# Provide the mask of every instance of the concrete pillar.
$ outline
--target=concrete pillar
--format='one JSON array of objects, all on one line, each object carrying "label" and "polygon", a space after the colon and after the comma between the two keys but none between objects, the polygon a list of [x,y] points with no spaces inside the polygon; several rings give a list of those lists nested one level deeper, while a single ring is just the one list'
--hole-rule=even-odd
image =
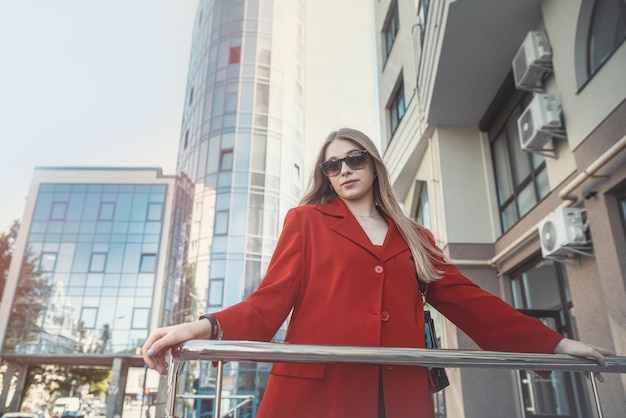
[{"label": "concrete pillar", "polygon": [[24,395],[24,389],[28,374],[29,366],[24,364],[25,365],[18,365],[18,371],[15,392],[12,399],[10,406],[10,411],[19,411],[21,404],[22,399]]},{"label": "concrete pillar", "polygon": [[106,418],[122,417],[123,405],[125,394],[125,389],[128,371],[129,367],[122,358],[114,358],[112,369],[111,382],[107,392],[107,409]]},{"label": "concrete pillar", "polygon": [[17,369],[17,365],[11,362],[7,362],[7,368],[6,372],[3,377],[2,389],[0,393],[0,413],[6,412],[6,408],[9,390],[11,381]]}]

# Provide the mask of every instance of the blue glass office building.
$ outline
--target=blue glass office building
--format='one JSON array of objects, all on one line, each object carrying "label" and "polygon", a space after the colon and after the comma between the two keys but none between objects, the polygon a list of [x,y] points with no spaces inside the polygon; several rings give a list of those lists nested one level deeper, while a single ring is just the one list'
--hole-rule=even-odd
[{"label": "blue glass office building", "polygon": [[[201,313],[215,311],[241,301],[259,285],[274,249],[287,210],[298,204],[303,188],[303,172],[304,42],[306,9],[304,0],[200,0],[195,23],[178,157],[177,173],[185,203],[178,202],[174,236],[182,244],[170,259],[169,282],[178,284],[169,287],[164,303],[163,323],[170,323],[195,318]],[[227,372],[234,383],[225,389],[230,393],[247,393],[260,397],[262,389],[255,383],[264,380],[256,366],[231,363]],[[199,374],[199,387],[211,388],[211,374],[205,364]]]},{"label": "blue glass office building", "polygon": [[[162,176],[158,169],[92,169],[52,168],[35,170],[30,199],[20,229],[20,239],[26,240],[15,248],[34,263],[38,276],[29,280],[23,270],[11,269],[14,277],[9,279],[5,293],[5,302],[14,299],[4,334],[3,353],[37,355],[104,354],[108,355],[135,354],[147,336],[151,323],[153,299],[161,294],[167,238],[172,201],[174,178]],[[2,313],[6,313],[10,303],[2,303]]]}]

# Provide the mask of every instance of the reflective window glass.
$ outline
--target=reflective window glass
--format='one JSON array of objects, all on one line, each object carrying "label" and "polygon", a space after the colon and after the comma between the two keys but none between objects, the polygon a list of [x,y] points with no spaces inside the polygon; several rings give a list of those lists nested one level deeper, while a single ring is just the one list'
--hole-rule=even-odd
[{"label": "reflective window glass", "polygon": [[43,253],[40,259],[39,270],[43,272],[50,272],[54,271],[56,263],[57,257],[57,253]]},{"label": "reflective window glass", "polygon": [[153,221],[157,221],[161,220],[162,215],[163,205],[162,203],[154,203],[154,202],[149,204],[148,209],[147,220]]},{"label": "reflective window glass", "polygon": [[113,220],[114,213],[115,207],[115,203],[109,202],[102,202],[100,205],[99,217],[97,218],[100,220]]},{"label": "reflective window glass", "polygon": [[217,211],[215,217],[214,234],[219,235],[228,234],[228,217],[229,211]]},{"label": "reflective window glass", "polygon": [[67,202],[53,202],[52,207],[50,215],[50,219],[55,220],[61,220],[65,219],[67,208]]},{"label": "reflective window glass", "polygon": [[398,84],[392,93],[389,103],[387,107],[387,112],[390,131],[390,138],[394,134],[402,119],[404,115],[406,110],[405,105],[404,92],[404,88],[402,80],[402,74],[400,74],[399,80]]},{"label": "reflective window glass", "polygon": [[549,193],[549,187],[545,161],[545,158],[524,150],[521,147],[517,127],[517,120],[525,105],[530,101],[531,93],[529,93],[517,101],[516,108],[508,116],[502,115],[507,118],[498,132],[492,132],[491,151],[497,190],[499,207],[501,215],[501,226],[504,233],[521,218],[536,206],[539,201]]},{"label": "reflective window glass", "polygon": [[133,313],[131,327],[134,329],[141,328],[139,329],[144,329],[148,327],[149,319],[149,309],[141,308],[134,308]]},{"label": "reflective window glass", "polygon": [[91,259],[89,271],[94,272],[104,272],[105,265],[106,261],[106,253],[94,253],[91,255]]},{"label": "reflective window glass", "polygon": [[210,268],[210,278],[212,279],[225,277],[226,271],[226,260],[222,259],[216,259],[211,263]]},{"label": "reflective window glass", "polygon": [[139,271],[145,273],[151,272],[149,273],[155,272],[156,268],[156,254],[142,254],[141,258],[141,262]]},{"label": "reflective window glass", "polygon": [[223,304],[223,300],[224,280],[222,279],[212,279],[209,283],[209,295],[208,306],[220,306]]},{"label": "reflective window glass", "polygon": [[596,0],[594,6],[588,41],[588,74],[593,75],[600,67],[626,39],[626,1],[622,0]]},{"label": "reflective window glass", "polygon": [[222,150],[220,160],[220,171],[227,171],[232,170],[233,166],[233,150],[231,149],[229,150]]},{"label": "reflective window glass", "polygon": [[397,1],[393,1],[390,5],[387,17],[383,27],[383,44],[384,48],[383,52],[385,61],[390,53],[396,37],[399,27],[399,17]]},{"label": "reflective window glass", "polygon": [[138,221],[142,221],[146,220],[148,203],[148,196],[145,194],[134,194],[133,201],[131,211],[131,220]]},{"label": "reflective window glass", "polygon": [[[98,309],[94,307],[84,307],[81,311],[79,326],[79,330],[81,333],[89,329],[93,329],[95,326]],[[86,334],[82,334],[83,336]]]}]

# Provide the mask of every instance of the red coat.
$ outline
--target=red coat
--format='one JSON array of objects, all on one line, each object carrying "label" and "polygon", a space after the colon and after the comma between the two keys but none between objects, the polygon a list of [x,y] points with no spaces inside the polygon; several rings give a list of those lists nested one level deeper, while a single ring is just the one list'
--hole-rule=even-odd
[{"label": "red coat", "polygon": [[[244,301],[215,314],[222,325],[226,339],[269,341],[294,308],[285,340],[290,343],[424,348],[423,307],[410,250],[388,216],[389,229],[383,247],[373,246],[357,221],[339,198],[328,204],[300,206],[290,210],[286,216],[282,233],[264,279],[258,289]],[[379,365],[317,364],[275,363],[257,417],[262,418],[352,418],[377,418]],[[444,272],[443,278],[429,285],[426,298],[437,310],[458,326],[483,348],[488,350],[551,353],[562,336],[512,308],[499,298],[482,290],[461,274],[453,265],[440,263],[437,267]],[[414,417],[434,417],[426,368],[412,366],[383,366],[382,373],[387,418]],[[419,229],[432,240],[431,234],[424,229]]]}]

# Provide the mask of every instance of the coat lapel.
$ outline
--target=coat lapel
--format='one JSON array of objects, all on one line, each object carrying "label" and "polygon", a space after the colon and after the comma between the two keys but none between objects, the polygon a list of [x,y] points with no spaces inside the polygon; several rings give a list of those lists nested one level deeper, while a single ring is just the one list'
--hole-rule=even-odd
[{"label": "coat lapel", "polygon": [[387,214],[383,213],[383,215],[387,221],[389,225],[389,229],[383,246],[381,254],[383,263],[390,259],[401,253],[406,251],[410,251],[408,246],[401,235],[395,224]]},{"label": "coat lapel", "polygon": [[330,228],[334,231],[353,242],[379,259],[384,262],[400,253],[404,251],[408,251],[408,247],[390,217],[383,213],[383,215],[389,225],[389,229],[382,247],[374,246],[367,235],[353,215],[349,211],[341,199],[337,198],[327,204],[320,204],[316,205],[316,209],[328,215],[336,218],[336,223],[330,223]]}]

